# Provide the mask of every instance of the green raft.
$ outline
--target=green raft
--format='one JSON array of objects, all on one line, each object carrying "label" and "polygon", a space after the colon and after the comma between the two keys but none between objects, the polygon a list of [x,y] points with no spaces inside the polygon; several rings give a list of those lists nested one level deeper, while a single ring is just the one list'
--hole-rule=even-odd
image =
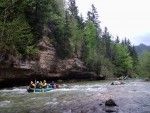
[{"label": "green raft", "polygon": [[50,91],[55,89],[53,88],[30,88],[26,90],[29,92],[45,92]]}]

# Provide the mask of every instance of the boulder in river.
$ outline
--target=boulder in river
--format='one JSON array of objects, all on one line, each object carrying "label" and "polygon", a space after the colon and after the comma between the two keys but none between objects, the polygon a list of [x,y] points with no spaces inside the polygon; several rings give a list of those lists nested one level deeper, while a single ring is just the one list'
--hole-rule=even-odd
[{"label": "boulder in river", "polygon": [[110,99],[105,102],[105,106],[117,106],[115,102],[113,101],[115,100]]},{"label": "boulder in river", "polygon": [[115,100],[110,99],[106,101],[105,104],[105,109],[103,109],[107,112],[112,112],[117,113],[118,111],[117,104],[113,101]]},{"label": "boulder in river", "polygon": [[122,85],[126,83],[122,81],[121,81],[114,81],[110,84],[113,85]]}]

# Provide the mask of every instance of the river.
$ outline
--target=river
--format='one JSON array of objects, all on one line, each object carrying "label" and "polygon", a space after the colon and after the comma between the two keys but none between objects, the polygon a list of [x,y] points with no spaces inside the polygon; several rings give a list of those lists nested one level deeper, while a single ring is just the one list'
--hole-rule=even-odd
[{"label": "river", "polygon": [[150,83],[148,82],[144,82],[141,80],[126,80],[124,85],[110,85],[112,81],[108,81],[104,80],[106,81],[84,81],[69,83],[65,82],[61,84],[60,85],[60,89],[57,89],[49,92],[39,93],[28,93],[26,89],[27,89],[27,86],[23,86],[3,89],[0,90],[0,113],[106,113],[105,106],[106,108],[105,103],[107,99],[113,99],[117,105],[115,109],[117,109],[112,113],[150,113]]}]

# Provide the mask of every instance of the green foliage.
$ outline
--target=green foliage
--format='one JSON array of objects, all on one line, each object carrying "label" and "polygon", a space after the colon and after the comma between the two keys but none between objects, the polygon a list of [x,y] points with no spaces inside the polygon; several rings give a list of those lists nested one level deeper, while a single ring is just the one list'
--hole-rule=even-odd
[{"label": "green foliage", "polygon": [[145,78],[149,78],[150,80],[150,51],[147,52],[143,53],[143,56],[141,61],[140,62],[141,66],[140,64],[141,68],[140,66],[141,70],[141,75],[139,75]]},{"label": "green foliage", "polygon": [[132,46],[130,40],[126,38],[123,40],[122,39],[122,44],[126,46],[127,46],[127,47],[129,51],[129,53],[132,59],[132,68],[131,73],[132,71],[133,75],[138,73],[138,64],[139,62],[137,53],[134,46]]},{"label": "green foliage", "polygon": [[38,56],[39,50],[33,45],[31,46],[27,46],[25,52],[26,55],[30,58],[34,59]]},{"label": "green foliage", "polygon": [[44,25],[48,23],[50,16],[50,12],[51,12],[53,7],[51,6],[54,5],[54,0],[48,1],[50,0],[25,0],[24,2],[25,6],[24,4],[25,10],[25,14],[29,24],[30,24],[31,27],[32,25],[32,30],[36,36],[37,37],[41,38],[42,34],[43,35],[42,31],[44,27]]},{"label": "green foliage", "polygon": [[78,10],[76,5],[76,1],[74,0],[69,0],[69,9],[71,13],[72,16],[76,19],[78,19]]},{"label": "green foliage", "polygon": [[132,60],[130,54],[129,56],[129,52],[127,46],[125,46],[121,44],[116,44],[115,51],[115,57],[113,63],[115,67],[115,73],[114,71],[115,75],[127,75],[132,68]]},{"label": "green foliage", "polygon": [[56,41],[57,43],[57,50],[58,56],[62,58],[71,57],[73,52],[73,48],[71,44],[71,39],[72,35],[71,26],[72,28],[71,23],[70,16],[67,10],[65,13],[65,19],[63,24],[62,22],[63,27],[62,31],[63,31],[57,39]]},{"label": "green foliage", "polygon": [[114,66],[111,61],[112,60],[110,60],[107,58],[103,56],[101,56],[101,66],[102,64],[101,75],[104,77],[113,77],[114,70]]},{"label": "green foliage", "polygon": [[[88,15],[87,21],[84,21],[82,16],[78,16],[78,8],[75,0],[69,0],[69,5],[68,9],[64,5],[63,1],[59,0],[1,0],[0,3],[0,51],[4,51],[6,53],[16,55],[21,55],[27,58],[36,58],[38,55],[38,49],[36,45],[39,40],[44,36],[49,37],[52,43],[56,48],[57,56],[63,59],[73,57],[81,58],[82,60],[89,69],[90,70],[95,72],[99,76],[103,75],[104,76],[109,77],[113,72],[117,75],[122,74],[126,75],[130,72],[136,72],[137,70],[138,60],[136,52],[134,48],[131,44],[129,40],[125,39],[120,43],[118,36],[115,42],[111,41],[112,36],[108,31],[106,27],[104,31],[101,30],[99,18],[98,13],[94,5],[92,5],[92,9],[88,12],[87,17]],[[142,66],[145,66],[146,60],[145,63],[143,61]]]},{"label": "green foliage", "polygon": [[98,34],[101,30],[100,27],[100,21],[98,20],[99,16],[96,8],[93,4],[91,5],[92,9],[90,12],[89,10],[87,14],[88,16],[88,20],[92,22],[97,29]]},{"label": "green foliage", "polygon": [[102,41],[103,51],[105,52],[103,52],[105,56],[106,57],[110,59],[112,58],[112,54],[111,51],[112,53],[111,46],[111,42],[112,44],[111,37],[111,36],[108,31],[107,27],[106,26],[102,36]]},{"label": "green foliage", "polygon": [[27,21],[25,16],[22,10],[23,10],[23,7],[24,3],[20,1],[15,0],[13,1],[5,1],[1,2],[1,4],[3,3],[2,7],[0,8],[2,13],[1,12],[0,21],[1,25],[0,27],[1,35],[0,33],[1,41],[1,45],[0,47],[1,51],[7,51],[8,54],[12,54],[16,55],[21,54],[24,56],[26,55],[25,51],[28,46],[33,44],[33,34],[31,30],[31,28]]},{"label": "green foliage", "polygon": [[97,35],[97,30],[93,23],[91,21],[87,21],[85,26],[84,33],[84,37],[82,52],[82,56],[83,60],[85,63],[90,69],[91,70],[96,72],[97,76],[99,76],[101,71],[101,57],[100,50],[101,52],[100,47],[100,40],[98,40]]},{"label": "green foliage", "polygon": [[96,44],[95,46],[96,40],[96,29],[94,25],[93,26],[92,22],[88,21],[86,23],[84,34],[85,32],[84,39],[84,51],[82,52],[83,56],[84,62],[92,68],[94,69],[94,67],[95,69],[94,64],[96,61],[95,62],[96,56]]}]

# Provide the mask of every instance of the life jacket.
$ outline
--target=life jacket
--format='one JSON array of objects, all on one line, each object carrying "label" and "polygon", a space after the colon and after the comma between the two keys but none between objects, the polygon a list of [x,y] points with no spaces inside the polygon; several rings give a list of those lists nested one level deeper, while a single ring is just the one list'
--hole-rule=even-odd
[{"label": "life jacket", "polygon": [[57,83],[55,87],[57,90],[59,87],[59,85]]},{"label": "life jacket", "polygon": [[28,86],[31,88],[35,88],[35,84],[33,83]]},{"label": "life jacket", "polygon": [[47,83],[43,83],[42,87],[44,88],[47,87]]}]

